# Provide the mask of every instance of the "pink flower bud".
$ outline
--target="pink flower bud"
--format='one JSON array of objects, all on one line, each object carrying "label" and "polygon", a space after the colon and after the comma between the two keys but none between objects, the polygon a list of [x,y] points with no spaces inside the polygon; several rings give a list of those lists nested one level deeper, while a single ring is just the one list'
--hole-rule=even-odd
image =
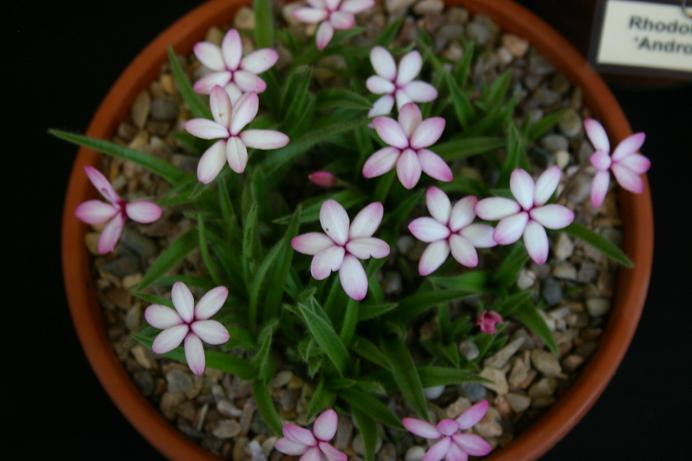
[{"label": "pink flower bud", "polygon": [[308,175],[309,181],[318,186],[326,189],[335,187],[337,185],[338,181],[337,177],[331,173],[327,171],[316,171]]},{"label": "pink flower bud", "polygon": [[483,311],[478,319],[476,323],[479,328],[483,333],[490,334],[495,334],[497,330],[496,327],[497,323],[503,322],[502,316],[498,313],[494,311]]}]

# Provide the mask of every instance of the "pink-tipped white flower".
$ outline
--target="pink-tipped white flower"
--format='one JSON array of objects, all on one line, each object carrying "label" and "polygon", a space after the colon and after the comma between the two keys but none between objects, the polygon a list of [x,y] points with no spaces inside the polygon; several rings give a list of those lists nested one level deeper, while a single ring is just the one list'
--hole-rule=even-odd
[{"label": "pink-tipped white flower", "polygon": [[476,323],[479,328],[481,332],[488,334],[492,334],[496,333],[497,329],[497,324],[503,322],[503,319],[501,315],[495,311],[483,311],[478,318]]},{"label": "pink-tipped white flower", "polygon": [[476,248],[488,248],[496,245],[493,235],[493,227],[483,224],[473,223],[476,216],[475,207],[478,199],[474,196],[468,196],[456,202],[453,207],[447,195],[437,187],[429,187],[426,193],[426,204],[431,216],[418,218],[412,221],[408,227],[410,231],[418,240],[430,243],[422,254],[419,264],[419,274],[425,276],[433,272],[443,264],[450,252],[456,261],[467,267],[476,267],[478,263],[478,256]]},{"label": "pink-tipped white flower", "polygon": [[375,46],[370,53],[370,61],[377,75],[369,77],[366,83],[368,90],[375,94],[382,96],[375,102],[368,115],[372,117],[391,113],[395,100],[399,111],[408,102],[428,102],[437,98],[438,92],[431,84],[415,79],[421,71],[423,61],[419,52],[414,50],[403,56],[399,62],[398,67],[389,51],[380,46]]},{"label": "pink-tipped white flower", "polygon": [[435,425],[423,420],[412,418],[404,418],[402,422],[405,428],[415,435],[435,442],[427,451],[422,461],[467,461],[469,456],[484,456],[492,452],[492,446],[485,440],[479,436],[468,431],[486,415],[489,406],[488,401],[484,400],[475,404],[466,410],[456,419],[443,419]]},{"label": "pink-tipped white flower", "polygon": [[75,211],[76,217],[87,224],[94,225],[100,225],[105,224],[98,241],[97,250],[99,254],[105,254],[113,251],[123,230],[125,222],[128,217],[134,221],[145,224],[151,223],[159,219],[162,213],[161,208],[152,202],[144,200],[125,202],[117,193],[103,174],[91,166],[85,166],[85,172],[91,183],[109,203],[98,200],[89,200],[79,205]]},{"label": "pink-tipped white flower", "polygon": [[445,127],[445,120],[441,117],[433,117],[423,120],[420,109],[413,103],[407,103],[402,108],[396,121],[389,117],[380,116],[373,120],[374,127],[380,137],[388,146],[379,150],[370,156],[363,167],[362,174],[367,178],[373,178],[384,174],[396,167],[397,175],[402,185],[409,190],[418,183],[422,172],[440,181],[449,182],[453,179],[452,171],[442,158],[427,148],[432,145],[440,138]]},{"label": "pink-tipped white flower", "polygon": [[236,29],[230,29],[223,39],[221,47],[209,42],[198,42],[192,50],[201,63],[211,71],[210,73],[196,82],[193,87],[195,91],[201,94],[209,94],[215,86],[220,86],[225,88],[230,98],[234,102],[244,93],[263,93],[266,89],[266,84],[258,75],[269,69],[277,62],[279,55],[275,50],[268,48],[256,50],[243,57],[242,41]]},{"label": "pink-tipped white flower", "polygon": [[284,436],[275,442],[275,448],[280,452],[292,456],[302,455],[298,461],[346,461],[348,456],[329,443],[335,436],[338,425],[338,415],[333,409],[327,409],[318,416],[314,422],[312,430],[306,429],[292,423],[285,423],[282,430]]},{"label": "pink-tipped white flower", "polygon": [[153,353],[164,354],[176,348],[184,341],[184,348],[186,360],[191,371],[196,375],[201,375],[205,368],[205,357],[203,343],[218,345],[226,343],[230,337],[228,331],[220,322],[209,319],[221,309],[228,296],[227,288],[220,286],[209,291],[195,304],[194,298],[188,287],[182,282],[176,282],[173,286],[171,296],[175,310],[165,306],[156,304],[148,306],[144,313],[145,320],[153,327],[163,330],[156,336],[152,345]]},{"label": "pink-tipped white flower", "polygon": [[534,183],[533,179],[524,169],[515,169],[512,173],[510,180],[510,188],[515,200],[501,197],[494,197],[480,200],[476,206],[476,213],[482,219],[493,221],[500,220],[494,230],[494,238],[498,244],[507,245],[514,243],[522,237],[528,253],[532,260],[538,264],[546,263],[549,251],[549,243],[545,228],[552,229],[561,229],[571,224],[574,219],[574,214],[570,209],[558,204],[546,204],[558,187],[561,177],[561,172],[558,166],[549,167]]},{"label": "pink-tipped white flower", "polygon": [[589,118],[584,121],[585,130],[596,151],[590,157],[591,163],[596,170],[596,174],[593,180],[591,190],[591,202],[593,207],[597,208],[603,203],[609,187],[611,171],[619,185],[632,193],[642,193],[644,185],[640,176],[650,168],[651,161],[638,152],[645,140],[646,134],[641,132],[633,134],[620,142],[611,155],[609,139],[603,126],[598,121]]},{"label": "pink-tipped white flower", "polygon": [[312,183],[319,187],[323,188],[328,189],[335,187],[338,183],[338,179],[335,175],[330,172],[326,171],[316,171],[308,174],[308,180]]},{"label": "pink-tipped white flower", "polygon": [[232,103],[226,91],[220,86],[216,86],[211,90],[210,99],[210,106],[213,120],[199,118],[190,120],[185,123],[185,129],[191,134],[199,138],[210,140],[220,139],[206,150],[198,163],[197,176],[200,182],[207,184],[214,180],[222,169],[226,160],[233,172],[240,173],[244,172],[248,159],[247,147],[264,150],[275,149],[285,146],[289,141],[289,137],[279,131],[262,129],[244,129],[257,115],[259,107],[259,99],[257,93],[247,93],[242,95],[236,103]]},{"label": "pink-tipped white flower", "polygon": [[319,23],[316,34],[316,44],[318,49],[324,49],[331,40],[336,30],[346,30],[355,27],[355,15],[364,11],[370,8],[375,4],[374,0],[308,0],[309,7],[302,7],[297,9],[293,12],[293,16],[299,21],[310,24],[315,24]]},{"label": "pink-tipped white flower", "polygon": [[320,210],[320,223],[325,233],[312,232],[293,237],[291,244],[294,249],[303,254],[314,256],[311,265],[311,274],[317,280],[324,280],[333,272],[338,271],[341,285],[348,296],[357,301],[364,299],[368,290],[368,279],[360,260],[365,260],[371,257],[379,259],[388,256],[390,251],[389,245],[381,239],[372,237],[383,217],[383,205],[378,202],[373,202],[361,210],[351,223],[347,212],[340,203],[330,199],[323,203]]}]

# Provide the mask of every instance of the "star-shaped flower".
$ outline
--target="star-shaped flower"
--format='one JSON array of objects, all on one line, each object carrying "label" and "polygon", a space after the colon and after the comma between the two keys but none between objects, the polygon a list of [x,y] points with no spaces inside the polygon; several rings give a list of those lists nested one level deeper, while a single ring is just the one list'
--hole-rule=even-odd
[{"label": "star-shaped flower", "polygon": [[385,174],[396,166],[397,175],[402,185],[407,189],[411,189],[418,183],[422,171],[433,178],[445,182],[451,181],[453,176],[451,170],[442,158],[427,148],[434,144],[441,136],[445,126],[445,120],[441,117],[433,117],[423,120],[420,109],[413,103],[407,103],[401,110],[397,121],[389,117],[380,116],[373,119],[373,124],[379,136],[389,146],[379,150],[370,156],[364,165],[362,172],[364,177],[371,178]]},{"label": "star-shaped flower", "polygon": [[483,311],[478,318],[476,323],[479,328],[481,332],[488,334],[492,334],[496,333],[497,329],[497,323],[503,322],[503,319],[501,315],[495,311],[489,310],[491,311]]},{"label": "star-shaped flower", "polygon": [[291,423],[284,424],[282,431],[284,436],[275,442],[275,449],[282,453],[293,456],[301,455],[299,461],[347,461],[347,455],[339,450],[329,443],[334,437],[336,433],[338,425],[338,417],[336,412],[332,409],[327,409],[319,415],[314,422],[312,430],[306,429]]},{"label": "star-shaped flower", "polygon": [[318,49],[324,49],[331,40],[334,34],[335,30],[345,30],[353,28],[355,24],[355,15],[364,11],[370,8],[374,5],[374,0],[308,0],[309,7],[302,7],[297,9],[293,12],[293,16],[300,21],[305,23],[312,24],[319,23],[316,34],[316,44]]},{"label": "star-shaped flower", "polygon": [[451,250],[452,255],[456,261],[467,267],[475,267],[478,263],[478,256],[476,248],[488,248],[496,245],[493,235],[493,227],[483,224],[473,223],[476,216],[475,207],[478,199],[474,196],[468,196],[456,202],[453,207],[447,195],[437,187],[429,187],[426,193],[426,205],[432,217],[423,217],[413,220],[409,225],[410,232],[419,240],[430,243],[423,253],[419,262],[419,274],[425,276],[433,272],[442,265],[447,258]]},{"label": "star-shaped flower", "polygon": [[257,129],[244,129],[257,115],[259,107],[259,99],[256,93],[244,93],[233,105],[223,88],[217,86],[212,89],[210,97],[210,104],[213,120],[200,118],[190,120],[185,123],[185,129],[191,134],[199,138],[211,140],[220,139],[205,151],[198,164],[197,175],[200,182],[207,184],[213,181],[220,172],[226,160],[232,170],[238,173],[243,173],[248,161],[247,147],[265,150],[280,148],[288,144],[289,138],[285,134],[275,130]]},{"label": "star-shaped flower", "polygon": [[491,221],[500,220],[494,230],[494,238],[498,244],[507,245],[514,243],[523,236],[525,246],[531,259],[538,264],[546,263],[549,251],[549,243],[545,228],[552,229],[561,229],[571,224],[574,218],[574,214],[570,209],[558,204],[546,204],[559,185],[561,174],[559,167],[553,166],[542,173],[535,183],[532,177],[524,169],[516,169],[512,172],[510,180],[510,188],[515,200],[502,197],[494,197],[480,200],[476,206],[476,213],[482,219]]},{"label": "star-shaped flower", "polygon": [[650,168],[651,164],[650,160],[638,152],[645,140],[645,133],[636,133],[626,138],[620,142],[611,155],[609,139],[603,125],[594,119],[585,119],[584,124],[585,130],[596,151],[590,157],[591,163],[596,170],[591,189],[591,202],[593,207],[597,208],[603,203],[609,187],[611,171],[619,185],[632,193],[642,193],[644,185],[640,176]]}]

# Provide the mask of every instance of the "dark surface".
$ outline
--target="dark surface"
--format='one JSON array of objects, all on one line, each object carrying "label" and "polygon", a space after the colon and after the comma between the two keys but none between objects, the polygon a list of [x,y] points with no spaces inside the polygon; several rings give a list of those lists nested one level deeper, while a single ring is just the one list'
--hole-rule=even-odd
[{"label": "dark surface", "polygon": [[[84,357],[71,323],[63,291],[59,244],[63,197],[75,149],[44,134],[49,126],[82,132],[103,96],[126,65],[160,31],[194,6],[192,1],[130,1],[92,2],[82,5],[64,2],[10,4],[10,40],[5,42],[13,57],[5,69],[11,73],[9,95],[3,111],[12,120],[2,137],[12,143],[2,154],[11,167],[3,169],[6,202],[14,206],[2,220],[12,234],[4,239],[6,276],[3,281],[4,300],[2,309],[12,315],[3,326],[2,340],[5,362],[2,380],[11,386],[3,391],[4,401],[9,401],[10,413],[3,412],[3,420],[11,427],[0,432],[7,448],[21,445],[25,458],[84,460],[153,460],[161,457],[127,422],[104,393]],[[619,371],[591,412],[543,459],[548,460],[595,460],[692,459],[688,439],[692,378],[689,280],[690,236],[682,221],[690,222],[689,159],[692,154],[692,93],[690,87],[645,91],[614,89],[634,128],[649,133],[644,152],[654,160],[650,175],[656,215],[656,254],[649,298],[635,339]]]}]

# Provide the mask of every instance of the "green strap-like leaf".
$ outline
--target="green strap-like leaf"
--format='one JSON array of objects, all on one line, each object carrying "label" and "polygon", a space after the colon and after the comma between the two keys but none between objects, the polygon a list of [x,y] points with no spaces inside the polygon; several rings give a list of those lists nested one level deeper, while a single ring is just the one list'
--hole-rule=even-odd
[{"label": "green strap-like leaf", "polygon": [[563,110],[557,110],[543,117],[528,128],[527,137],[531,142],[538,140],[552,128],[559,123],[565,111]]},{"label": "green strap-like leaf", "polygon": [[576,223],[573,223],[562,231],[565,232],[587,243],[599,251],[612,260],[629,269],[635,265],[633,263],[621,249],[611,242],[580,224]]},{"label": "green strap-like leaf", "polygon": [[387,316],[397,323],[407,323],[413,320],[417,317],[438,304],[450,302],[480,293],[478,290],[456,290],[450,289],[448,290],[438,290],[432,291],[426,290],[416,293],[405,298],[399,302],[399,307]]},{"label": "green strap-like leaf", "polygon": [[531,302],[524,302],[513,312],[513,317],[519,321],[540,338],[544,343],[554,354],[560,353],[552,333],[539,313],[536,307]]},{"label": "green strap-like leaf", "polygon": [[387,369],[390,367],[386,357],[376,345],[364,337],[357,337],[350,345],[351,350],[361,357],[383,368]]},{"label": "green strap-like leaf", "polygon": [[417,369],[422,383],[425,388],[446,385],[462,384],[466,382],[475,381],[483,381],[483,379],[478,377],[474,372],[457,368],[434,366],[421,366]]},{"label": "green strap-like leaf", "polygon": [[521,241],[514,244],[502,261],[493,276],[494,281],[501,287],[507,288],[515,283],[517,279],[520,270],[525,266],[529,259],[529,257]]},{"label": "green strap-like leaf", "polygon": [[438,154],[449,161],[465,159],[475,155],[479,155],[494,152],[505,146],[505,140],[497,137],[473,137],[450,141],[436,145],[432,149]]},{"label": "green strap-like leaf", "polygon": [[300,302],[297,306],[310,333],[322,350],[330,360],[340,375],[343,375],[348,362],[349,355],[347,349],[329,321],[325,316],[321,316],[314,312],[311,308]]},{"label": "green strap-like leaf", "polygon": [[291,240],[297,233],[300,220],[302,214],[302,210],[299,205],[294,213],[292,218],[281,241],[280,248],[268,280],[268,286],[272,288],[267,291],[263,306],[263,314],[265,320],[270,320],[278,316],[278,311],[283,297],[284,291],[283,287],[287,282],[293,256],[294,252],[290,244]]},{"label": "green strap-like leaf", "polygon": [[318,385],[308,403],[307,415],[307,419],[311,420],[324,410],[332,405],[335,399],[335,394],[327,389],[325,383],[324,379],[320,379]]},{"label": "green strap-like leaf", "polygon": [[[258,315],[258,304],[262,288],[266,277],[268,273],[274,265],[282,248],[282,241],[276,243],[263,260],[257,271],[252,274],[250,296],[249,315],[250,327],[254,330],[257,325]],[[279,291],[280,286],[270,287],[270,291]]]},{"label": "green strap-like leaf", "polygon": [[253,0],[253,7],[255,19],[254,33],[255,43],[258,48],[268,48],[274,46],[274,23],[272,9],[272,4],[271,0]]},{"label": "green strap-like leaf", "polygon": [[370,417],[356,408],[352,406],[351,409],[355,422],[356,427],[360,434],[363,441],[363,445],[365,449],[365,461],[374,461],[377,444],[379,436],[378,429],[375,420]]},{"label": "green strap-like leaf", "polygon": [[168,47],[168,55],[172,73],[178,89],[184,101],[195,118],[203,118],[212,119],[211,111],[208,106],[200,96],[194,91],[190,82],[185,72],[182,68],[178,59],[172,47]]},{"label": "green strap-like leaf", "polygon": [[139,151],[107,141],[59,130],[52,129],[48,132],[54,136],[70,143],[93,149],[104,154],[130,161],[146,169],[159,176],[171,184],[177,184],[183,181],[187,176],[185,173],[169,163],[150,154]]},{"label": "green strap-like leaf", "polygon": [[415,411],[418,416],[424,419],[428,419],[427,401],[423,391],[422,383],[417,371],[415,362],[401,339],[397,338],[389,338],[381,341],[380,347],[387,360],[394,379],[408,405]]},{"label": "green strap-like leaf", "polygon": [[355,333],[357,324],[359,319],[359,308],[360,306],[359,302],[352,299],[349,299],[345,310],[340,332],[340,337],[345,345],[348,345],[352,340]]},{"label": "green strap-like leaf", "polygon": [[272,431],[275,435],[280,436],[282,433],[282,422],[278,412],[272,400],[271,394],[268,388],[265,384],[258,380],[253,383],[253,395],[259,412],[264,422]]},{"label": "green strap-like leaf", "polygon": [[252,203],[246,216],[243,223],[242,257],[242,261],[243,271],[246,283],[250,284],[254,277],[254,252],[255,240],[257,237],[258,211],[258,207],[256,203]]},{"label": "green strap-like leaf", "polygon": [[201,214],[198,214],[198,223],[199,245],[201,257],[212,280],[217,286],[223,284],[216,262],[213,260],[209,251],[206,233],[205,222]]},{"label": "green strap-like leaf", "polygon": [[185,259],[185,257],[197,247],[198,243],[197,229],[193,229],[185,233],[168,246],[152,263],[140,282],[137,286],[137,290],[142,290],[152,284],[160,277],[164,275],[173,269]]},{"label": "green strap-like leaf", "polygon": [[466,290],[480,293],[486,290],[489,277],[487,272],[479,270],[472,270],[459,275],[449,276],[433,276],[428,279],[436,286],[445,289],[462,290]]},{"label": "green strap-like leaf", "polygon": [[398,304],[396,303],[385,303],[383,304],[365,305],[361,305],[358,314],[358,320],[363,321],[370,320],[381,316],[397,308]]},{"label": "green strap-like leaf", "polygon": [[376,398],[369,392],[363,390],[355,386],[339,390],[337,395],[348,403],[351,407],[377,421],[394,428],[401,429],[402,427],[399,419],[388,406]]}]

